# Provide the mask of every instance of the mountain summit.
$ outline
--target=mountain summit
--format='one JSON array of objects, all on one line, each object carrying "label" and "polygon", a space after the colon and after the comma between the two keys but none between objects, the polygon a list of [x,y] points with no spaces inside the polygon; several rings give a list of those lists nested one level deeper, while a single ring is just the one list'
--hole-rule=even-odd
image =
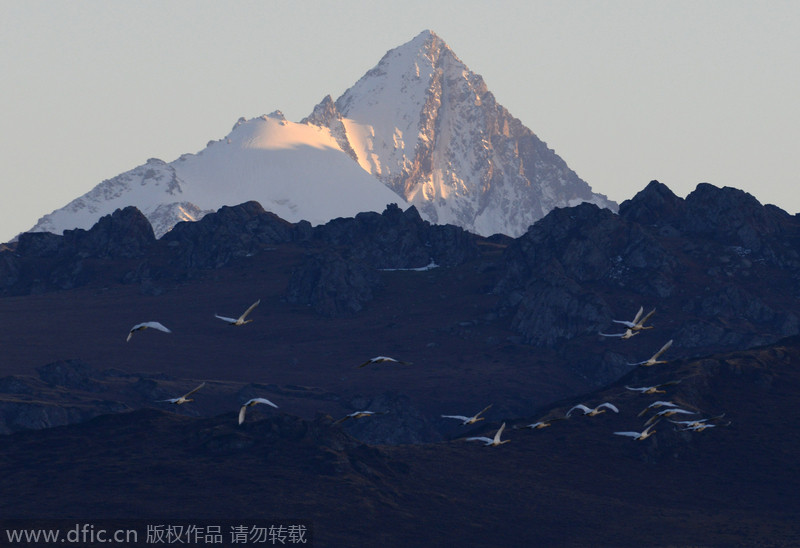
[{"label": "mountain summit", "polygon": [[604,196],[593,192],[551,149],[495,100],[481,76],[471,72],[440,37],[428,29],[407,43],[386,53],[380,62],[332,104],[327,97],[306,122],[327,125],[337,137],[340,146],[354,157],[363,168],[418,208],[422,215],[432,222],[455,224],[482,235],[501,233],[517,236],[555,207],[573,206],[585,201],[615,210],[616,205]]},{"label": "mountain summit", "polygon": [[253,200],[289,221],[307,220],[315,224],[362,211],[381,211],[387,203],[414,204],[422,216],[433,223],[454,224],[483,236],[501,232],[516,237],[554,208],[588,202],[616,210],[616,204],[593,190],[530,130],[498,103],[480,76],[470,71],[440,37],[426,30],[409,42],[386,53],[379,63],[335,101],[327,95],[300,124],[287,121],[280,112],[250,120],[241,119],[228,136],[195,155],[188,153],[172,163],[155,160],[104,182],[61,209],[43,217],[32,230],[58,232],[73,228],[88,228],[101,216],[127,205],[135,205],[149,218],[158,237],[180,220],[195,220],[223,205]]}]

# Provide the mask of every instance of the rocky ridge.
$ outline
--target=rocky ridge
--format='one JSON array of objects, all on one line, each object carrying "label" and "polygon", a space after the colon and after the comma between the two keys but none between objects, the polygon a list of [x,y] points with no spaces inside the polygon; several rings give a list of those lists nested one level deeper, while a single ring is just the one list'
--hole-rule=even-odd
[{"label": "rocky ridge", "polygon": [[[751,347],[799,332],[797,307],[800,272],[800,221],[774,206],[764,206],[742,191],[703,184],[683,200],[666,187],[655,181],[620,207],[619,215],[588,203],[554,210],[516,239],[482,238],[451,225],[431,225],[413,208],[388,207],[383,213],[364,213],[313,227],[305,222],[289,223],[266,211],[256,201],[222,209],[198,222],[181,224],[157,241],[144,216],[134,208],[119,210],[87,231],[69,231],[63,236],[41,233],[24,234],[14,249],[0,250],[0,292],[15,295],[78,287],[100,279],[139,284],[144,294],[159,294],[178,282],[288,246],[300,252],[284,294],[286,302],[306,306],[327,317],[358,316],[384,289],[386,270],[440,268],[491,273],[493,293],[497,301],[495,317],[477,323],[504,325],[525,344],[556,350],[566,362],[577,361],[585,376],[603,384],[629,371],[630,353],[661,346],[647,333],[627,343],[598,337],[598,332],[614,332],[613,319],[630,319],[640,306],[658,309],[654,321],[665,338],[674,338],[672,354],[695,353]],[[603,350],[590,360],[581,357],[588,348]],[[502,256],[486,256],[486,249],[503,249]]]}]

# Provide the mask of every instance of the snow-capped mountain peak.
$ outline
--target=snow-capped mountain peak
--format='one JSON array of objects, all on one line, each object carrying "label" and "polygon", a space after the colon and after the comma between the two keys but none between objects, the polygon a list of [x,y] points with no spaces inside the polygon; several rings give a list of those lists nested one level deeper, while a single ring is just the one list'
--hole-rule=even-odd
[{"label": "snow-capped mountain peak", "polygon": [[414,204],[424,218],[435,223],[450,223],[483,235],[502,233],[517,236],[552,209],[586,201],[614,209],[616,205],[601,194],[596,194],[548,146],[497,102],[481,76],[471,72],[439,36],[427,29],[405,44],[388,51],[379,62],[335,101],[327,95],[300,124],[288,121],[280,111],[252,119],[241,118],[225,138],[210,142],[204,150],[168,163],[156,159],[104,182],[63,208],[43,217],[32,230],[61,231],[72,228],[88,228],[101,216],[128,205],[136,205],[153,224],[158,237],[179,221],[196,219],[222,206],[257,200],[266,209],[292,222],[304,219],[316,224],[362,211],[382,211],[388,203]]},{"label": "snow-capped mountain peak", "polygon": [[455,224],[484,235],[500,232],[517,236],[554,207],[589,201],[601,206],[615,208],[615,204],[602,195],[596,194],[543,142],[498,104],[481,76],[471,72],[441,38],[431,31],[424,31],[407,43],[387,52],[379,62],[331,105],[328,98],[320,104],[308,121],[329,127],[343,150],[351,150],[359,164],[419,209],[421,214],[433,222]]},{"label": "snow-capped mountain peak", "polygon": [[251,200],[259,201],[264,208],[291,222],[307,220],[313,224],[323,223],[335,217],[352,216],[361,211],[382,211],[389,202],[408,207],[403,199],[379,183],[344,154],[327,128],[290,122],[278,111],[248,120],[241,118],[225,138],[210,142],[205,149],[195,154],[185,154],[171,164],[151,158],[146,164],[101,183],[88,193],[41,219],[32,230],[60,233],[66,229],[91,227],[99,217],[131,204],[137,206],[152,223],[156,236],[161,236],[181,220],[196,220],[224,205],[234,205]]}]

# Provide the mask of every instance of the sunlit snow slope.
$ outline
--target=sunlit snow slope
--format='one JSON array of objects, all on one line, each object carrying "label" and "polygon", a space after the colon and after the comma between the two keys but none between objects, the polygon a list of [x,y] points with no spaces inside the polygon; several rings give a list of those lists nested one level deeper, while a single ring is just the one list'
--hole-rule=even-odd
[{"label": "sunlit snow slope", "polygon": [[152,159],[145,164],[99,184],[93,190],[64,207],[42,218],[32,230],[59,233],[66,229],[91,227],[101,216],[128,205],[137,206],[152,223],[158,237],[182,220],[195,220],[223,205],[233,205],[255,199],[266,209],[291,222],[307,220],[314,224],[324,223],[335,217],[352,216],[361,211],[382,211],[389,202],[408,207],[404,200],[354,163],[339,147],[327,128],[289,122],[278,112],[269,115],[249,120],[241,119],[226,138],[212,142],[199,154],[187,154],[170,163]]}]

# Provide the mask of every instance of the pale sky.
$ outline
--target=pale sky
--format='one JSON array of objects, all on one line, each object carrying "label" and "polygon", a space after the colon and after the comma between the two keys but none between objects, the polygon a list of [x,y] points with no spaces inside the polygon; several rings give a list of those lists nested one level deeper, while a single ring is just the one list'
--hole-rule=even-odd
[{"label": "pale sky", "polygon": [[101,182],[155,158],[170,162],[227,135],[239,117],[253,118],[280,109],[291,121],[300,121],[328,93],[335,99],[378,62],[385,52],[408,41],[427,28],[437,33],[472,71],[481,74],[497,100],[560,155],[595,190],[618,202],[630,198],[654,178],[684,197],[702,182],[745,189],[763,203],[773,203],[794,214],[800,207],[800,1],[689,0],[620,1],[456,0],[237,1],[167,0],[137,2],[0,0],[0,241],[6,241]]}]

